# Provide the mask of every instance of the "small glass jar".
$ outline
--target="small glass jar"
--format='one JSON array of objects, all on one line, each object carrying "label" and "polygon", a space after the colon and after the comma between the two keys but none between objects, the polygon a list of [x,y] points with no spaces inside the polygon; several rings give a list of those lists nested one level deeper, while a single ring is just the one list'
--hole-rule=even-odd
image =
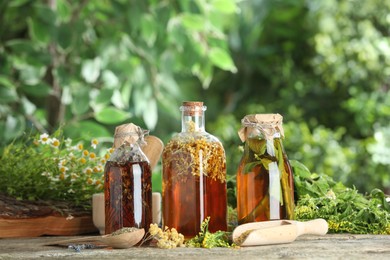
[{"label": "small glass jar", "polygon": [[205,218],[210,217],[209,228],[211,232],[227,229],[227,200],[226,187],[226,159],[224,149],[220,141],[214,136],[205,131],[204,112],[206,109],[202,102],[184,102],[180,108],[182,112],[182,131],[174,136],[167,144],[164,149],[162,157],[163,167],[162,199],[163,201],[163,225],[171,228],[175,228],[187,238],[196,236],[200,231],[201,224]]},{"label": "small glass jar", "polygon": [[104,185],[105,195],[105,234],[109,234],[124,227],[129,227],[144,228],[146,233],[152,221],[152,195],[151,168],[148,159],[141,149],[144,144],[144,136],[148,131],[143,130],[139,127],[132,124],[128,124],[117,127],[115,135],[114,148],[115,149],[105,166],[105,181]]},{"label": "small glass jar", "polygon": [[247,115],[242,120],[242,127],[239,133],[241,140],[245,142],[243,155],[240,162],[237,172],[237,210],[238,224],[242,224],[250,222],[283,219],[294,219],[294,191],[292,170],[282,144],[282,139],[284,135],[282,124],[283,117],[278,114],[257,114],[255,115]]}]

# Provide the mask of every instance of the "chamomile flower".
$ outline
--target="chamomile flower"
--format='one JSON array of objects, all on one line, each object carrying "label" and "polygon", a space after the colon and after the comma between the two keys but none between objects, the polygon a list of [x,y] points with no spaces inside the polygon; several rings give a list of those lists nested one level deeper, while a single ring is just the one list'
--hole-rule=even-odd
[{"label": "chamomile flower", "polygon": [[42,134],[40,136],[39,142],[43,144],[48,144],[52,141],[51,140],[48,134],[46,133]]},{"label": "chamomile flower", "polygon": [[66,147],[70,147],[72,143],[72,139],[68,138],[64,141]]},{"label": "chamomile flower", "polygon": [[50,177],[51,176],[50,172],[42,172],[41,175],[46,177]]},{"label": "chamomile flower", "polygon": [[81,143],[80,143],[76,145],[76,150],[82,151],[84,148],[83,144]]},{"label": "chamomile flower", "polygon": [[61,165],[59,165],[59,169],[61,173],[64,173],[68,171],[68,167]]},{"label": "chamomile flower", "polygon": [[81,164],[84,164],[88,161],[83,157],[82,157],[78,160]]},{"label": "chamomile flower", "polygon": [[97,139],[92,139],[91,142],[91,148],[92,146],[95,150],[96,148],[98,143],[99,143]]},{"label": "chamomile flower", "polygon": [[93,160],[96,159],[96,154],[94,152],[90,152],[89,157],[89,158]]},{"label": "chamomile flower", "polygon": [[83,172],[88,175],[92,174],[93,173],[93,169],[90,167],[86,167],[88,168],[85,168]]},{"label": "chamomile flower", "polygon": [[58,165],[59,167],[64,166],[66,165],[67,161],[66,159],[61,159]]},{"label": "chamomile flower", "polygon": [[60,141],[56,138],[52,138],[51,141],[51,146],[55,148],[58,148],[60,145]]},{"label": "chamomile flower", "polygon": [[100,166],[94,166],[93,168],[93,172],[96,173],[101,172],[102,171],[102,167]]}]

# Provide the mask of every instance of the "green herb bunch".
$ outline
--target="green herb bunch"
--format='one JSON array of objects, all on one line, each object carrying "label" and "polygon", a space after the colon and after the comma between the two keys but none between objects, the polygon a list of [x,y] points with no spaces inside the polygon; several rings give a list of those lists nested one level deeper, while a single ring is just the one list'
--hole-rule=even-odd
[{"label": "green herb bunch", "polygon": [[218,247],[233,247],[234,245],[229,243],[229,237],[228,232],[220,231],[218,231],[214,233],[209,232],[208,228],[210,219],[210,217],[208,217],[202,222],[201,226],[201,230],[198,235],[191,239],[186,242],[186,246],[189,247],[211,248]]},{"label": "green herb bunch", "polygon": [[337,233],[370,234],[390,234],[390,206],[388,199],[382,191],[378,189],[374,189],[370,194],[364,195],[360,193],[354,188],[345,187],[342,183],[336,182],[329,176],[312,173],[302,164],[296,161],[291,161],[294,171],[295,188],[298,196],[298,201],[295,210],[295,218],[298,220],[308,220],[318,218],[322,218],[328,221],[329,228],[329,232]]},{"label": "green herb bunch", "polygon": [[16,140],[5,148],[0,158],[0,193],[20,199],[31,200],[56,201],[67,201],[71,205],[89,207],[92,194],[103,191],[103,184],[104,166],[106,161],[109,157],[112,150],[110,149],[100,158],[96,153],[96,148],[99,143],[97,139],[93,139],[87,150],[82,142],[74,144],[71,139],[63,137],[59,130],[51,136],[47,134],[35,135],[27,135],[20,139]]}]

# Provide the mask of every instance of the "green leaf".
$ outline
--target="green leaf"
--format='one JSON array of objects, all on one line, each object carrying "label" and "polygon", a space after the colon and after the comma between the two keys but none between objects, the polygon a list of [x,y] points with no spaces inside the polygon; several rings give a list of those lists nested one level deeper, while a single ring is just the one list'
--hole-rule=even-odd
[{"label": "green leaf", "polygon": [[158,117],[157,104],[155,99],[149,99],[147,102],[147,109],[144,110],[143,115],[143,119],[146,125],[149,130],[153,130],[155,127],[156,126]]},{"label": "green leaf", "polygon": [[15,88],[13,83],[12,83],[10,79],[5,76],[0,76],[0,86],[3,86],[8,88],[11,89]]},{"label": "green leaf", "polygon": [[223,13],[230,14],[237,12],[237,8],[236,4],[234,0],[213,0],[211,3],[214,8],[215,9]]},{"label": "green leaf", "polygon": [[23,117],[24,116],[18,115],[14,116],[12,115],[8,115],[5,122],[5,130],[3,134],[4,139],[8,141],[9,141],[21,135],[25,129],[25,121]]},{"label": "green leaf", "polygon": [[36,110],[36,107],[34,103],[33,103],[25,97],[22,97],[21,100],[22,107],[24,112],[24,114],[28,115],[32,115]]},{"label": "green leaf", "polygon": [[72,13],[72,9],[70,4],[65,0],[56,0],[56,12],[59,20],[65,22],[69,21],[71,17]]},{"label": "green leaf", "polygon": [[8,5],[10,6],[8,7],[20,7],[24,5],[29,2],[31,1],[29,0],[12,0],[14,1],[9,1]]},{"label": "green leaf", "polygon": [[20,64],[20,67],[17,68],[20,70],[20,77],[23,82],[28,85],[35,85],[39,83],[44,75],[46,71],[46,67],[42,66],[36,66],[25,64]]},{"label": "green leaf", "polygon": [[0,102],[3,103],[9,103],[14,102],[18,100],[18,95],[15,89],[14,88],[10,88],[6,87],[0,85]]},{"label": "green leaf", "polygon": [[224,70],[230,71],[234,73],[237,72],[237,68],[235,66],[233,61],[228,53],[224,50],[220,48],[216,47],[215,47],[210,50],[209,55],[211,62],[216,66]]},{"label": "green leaf", "polygon": [[149,47],[152,47],[153,46],[155,42],[157,37],[157,33],[156,26],[158,26],[151,15],[147,14],[142,16],[141,23],[141,33],[142,37],[145,41]]},{"label": "green leaf", "polygon": [[182,23],[185,28],[192,31],[199,31],[204,30],[205,26],[205,19],[203,16],[189,13],[184,13],[181,17]]},{"label": "green leaf", "polygon": [[40,82],[39,84],[31,86],[32,85],[24,85],[20,88],[27,94],[36,97],[45,97],[50,93],[51,89],[51,87],[47,84],[44,82]]},{"label": "green leaf", "polygon": [[60,47],[65,50],[71,47],[72,43],[73,31],[74,29],[67,24],[61,24],[57,29],[57,41]]},{"label": "green leaf", "polygon": [[110,132],[103,126],[95,122],[91,121],[81,121],[83,122],[78,122],[70,124],[64,126],[63,131],[64,129],[64,135],[70,138],[74,139],[78,139],[80,138],[86,140],[91,140],[92,138],[103,137],[112,136],[114,135]]},{"label": "green leaf", "polygon": [[106,107],[101,110],[95,114],[95,118],[98,122],[106,124],[116,124],[121,123],[126,120],[130,118],[130,113],[126,112],[125,112],[114,107]]},{"label": "green leaf", "polygon": [[261,165],[261,162],[259,161],[254,161],[256,162],[252,162],[248,163],[245,165],[243,173],[246,174],[252,172],[253,168],[257,166],[257,165]]},{"label": "green leaf", "polygon": [[294,160],[290,160],[289,162],[293,169],[294,175],[298,176],[305,179],[309,179],[311,177],[311,173],[309,169],[303,164],[298,161]]},{"label": "green leaf", "polygon": [[114,92],[114,89],[104,88],[100,90],[98,95],[97,95],[95,100],[96,104],[103,105],[109,104]]},{"label": "green leaf", "polygon": [[117,88],[119,84],[119,80],[117,76],[111,71],[109,70],[105,70],[102,74],[102,79],[105,84],[108,88]]},{"label": "green leaf", "polygon": [[80,88],[74,93],[73,94],[73,101],[71,104],[71,109],[73,114],[77,115],[81,115],[85,113],[89,110],[89,92],[87,88]]},{"label": "green leaf", "polygon": [[46,25],[36,19],[32,19],[30,16],[27,20],[30,37],[34,40],[38,42],[46,45],[49,44],[51,36],[49,31],[48,30]]},{"label": "green leaf", "polygon": [[82,69],[81,73],[83,78],[84,78],[87,83],[91,83],[91,84],[96,82],[100,74],[101,65],[101,61],[98,57],[93,60],[85,60],[82,65]]}]

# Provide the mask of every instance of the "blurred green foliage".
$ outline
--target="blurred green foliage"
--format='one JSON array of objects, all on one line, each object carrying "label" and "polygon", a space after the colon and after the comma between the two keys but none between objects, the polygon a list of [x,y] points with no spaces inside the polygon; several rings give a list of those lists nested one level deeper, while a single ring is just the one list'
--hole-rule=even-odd
[{"label": "blurred green foliage", "polygon": [[110,143],[115,125],[132,122],[150,130],[166,142],[174,132],[180,131],[180,102],[186,100],[203,100],[208,107],[206,114],[206,130],[222,139],[227,154],[230,194],[230,204],[234,205],[234,183],[235,171],[241,156],[240,143],[237,133],[241,118],[250,113],[279,113],[283,115],[286,135],[284,143],[289,158],[301,161],[313,172],[324,173],[366,192],[375,187],[385,189],[390,187],[390,2],[379,0],[366,1],[352,0],[241,0],[148,0],[144,1],[128,0],[77,1],[63,0],[36,1],[30,0],[5,0],[0,3],[0,148],[19,136],[27,129],[36,128],[41,132],[52,132],[62,125],[65,134],[71,138],[89,139],[94,136]]}]

